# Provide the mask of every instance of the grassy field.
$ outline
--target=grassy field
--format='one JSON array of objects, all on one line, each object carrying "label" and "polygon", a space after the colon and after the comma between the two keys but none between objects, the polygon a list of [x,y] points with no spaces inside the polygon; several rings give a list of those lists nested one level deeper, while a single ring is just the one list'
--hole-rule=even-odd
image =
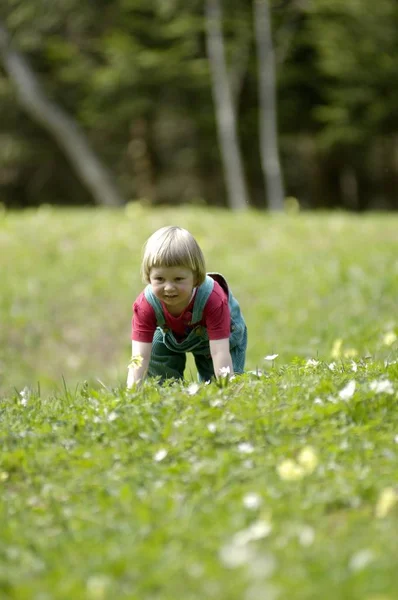
[{"label": "grassy field", "polygon": [[[0,532],[0,598],[20,600],[85,599],[176,600],[305,600],[309,599],[386,600],[398,599],[398,466],[398,316],[398,215],[301,214],[272,216],[253,212],[238,216],[222,211],[187,208],[150,210],[131,204],[123,211],[58,211],[45,207],[35,212],[0,213]],[[187,383],[160,387],[148,382],[139,392],[126,392],[124,385],[130,348],[131,304],[142,288],[139,271],[142,243],[156,228],[173,223],[189,228],[203,247],[210,270],[223,272],[242,306],[249,329],[248,369],[254,371],[223,385],[196,386],[192,363],[187,371]]]}]

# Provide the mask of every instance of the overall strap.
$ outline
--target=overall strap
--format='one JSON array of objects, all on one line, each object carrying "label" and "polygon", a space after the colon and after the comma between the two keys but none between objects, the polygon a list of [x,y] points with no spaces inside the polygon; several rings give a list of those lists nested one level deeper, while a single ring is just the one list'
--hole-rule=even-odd
[{"label": "overall strap", "polygon": [[[214,279],[207,275],[204,283],[199,286],[196,292],[192,314],[191,323],[198,323],[202,318],[203,310],[212,291],[214,286]],[[157,322],[158,325],[163,326],[166,322],[160,300],[154,295],[150,284],[148,284],[144,291],[145,297],[154,310]]]},{"label": "overall strap", "polygon": [[202,318],[203,311],[210,295],[212,293],[214,285],[214,280],[210,276],[206,275],[205,281],[198,287],[195,298],[192,314],[192,323],[198,323]]},{"label": "overall strap", "polygon": [[165,324],[165,319],[162,307],[160,302],[158,298],[153,294],[152,289],[149,283],[144,290],[146,300],[147,300],[154,310],[157,322],[157,324],[161,326]]}]

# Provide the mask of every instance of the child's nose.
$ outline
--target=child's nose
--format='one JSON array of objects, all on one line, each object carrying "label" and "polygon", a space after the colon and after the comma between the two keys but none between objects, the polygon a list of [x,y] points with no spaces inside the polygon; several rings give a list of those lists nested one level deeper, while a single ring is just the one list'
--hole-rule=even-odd
[{"label": "child's nose", "polygon": [[167,282],[166,280],[165,285],[165,290],[172,289],[173,287],[173,283],[171,282]]}]

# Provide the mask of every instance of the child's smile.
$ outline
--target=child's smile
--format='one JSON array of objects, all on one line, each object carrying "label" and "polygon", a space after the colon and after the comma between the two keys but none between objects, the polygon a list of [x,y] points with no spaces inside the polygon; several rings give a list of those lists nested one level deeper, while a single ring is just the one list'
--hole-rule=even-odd
[{"label": "child's smile", "polygon": [[166,306],[168,311],[174,316],[179,316],[189,304],[191,300],[195,283],[194,274],[190,268],[176,266],[178,267],[153,267],[150,272],[149,277],[153,292],[157,298],[163,302]]}]

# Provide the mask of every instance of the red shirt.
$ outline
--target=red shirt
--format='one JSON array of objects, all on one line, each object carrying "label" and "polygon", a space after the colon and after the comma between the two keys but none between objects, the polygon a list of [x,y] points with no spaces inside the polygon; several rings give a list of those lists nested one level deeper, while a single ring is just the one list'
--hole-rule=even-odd
[{"label": "red shirt", "polygon": [[[214,286],[204,308],[201,321],[198,323],[206,328],[209,340],[216,340],[229,338],[231,329],[230,316],[230,312],[228,304],[228,298],[226,293],[217,281],[214,281]],[[153,308],[146,299],[144,291],[138,296],[133,305],[132,334],[131,338],[135,341],[151,343],[157,326],[156,316]],[[190,303],[178,317],[171,315],[162,301],[161,303],[167,327],[169,327],[177,339],[181,340],[185,338],[193,328],[193,325],[188,325],[192,317],[192,311],[196,294],[196,292]]]}]

